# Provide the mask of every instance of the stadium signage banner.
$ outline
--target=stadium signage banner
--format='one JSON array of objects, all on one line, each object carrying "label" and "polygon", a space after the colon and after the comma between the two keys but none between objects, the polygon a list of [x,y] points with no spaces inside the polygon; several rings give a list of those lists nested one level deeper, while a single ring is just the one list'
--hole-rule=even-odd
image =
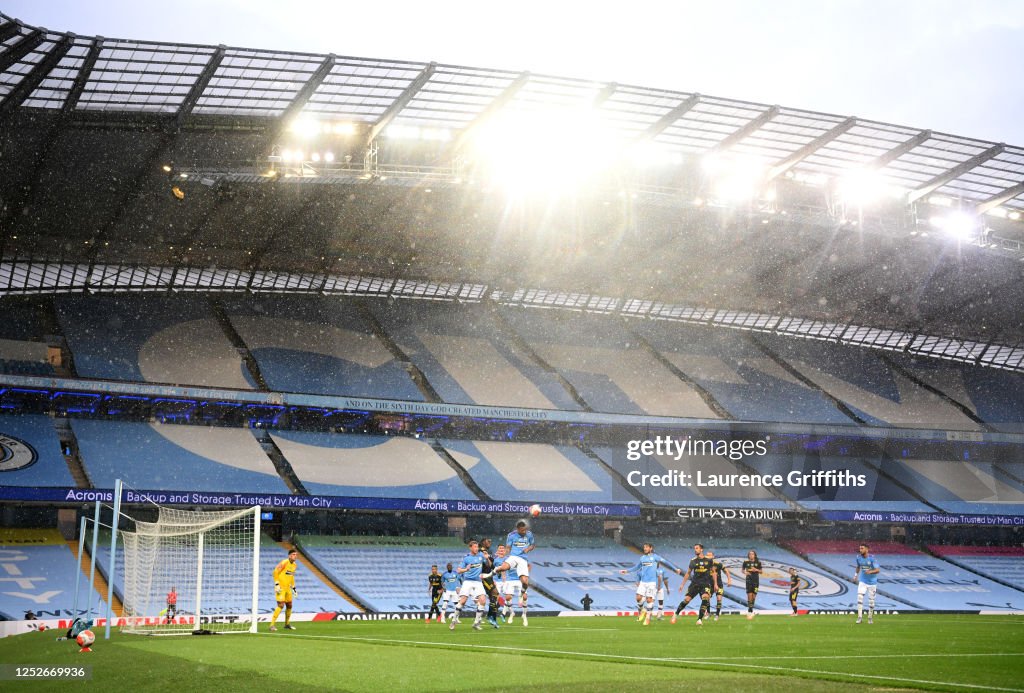
[{"label": "stadium signage banner", "polygon": [[[526,515],[531,504],[527,502],[358,497],[220,492],[157,491],[151,490],[137,491],[126,488],[121,501],[128,504],[151,503],[162,505],[216,506],[225,507],[248,507],[259,505],[265,508],[281,510],[294,509],[332,509],[436,512],[445,513],[502,513]],[[61,503],[100,502],[112,503],[114,495],[111,489],[85,489],[62,487],[47,488],[35,487],[0,486],[0,501]],[[543,514],[630,517],[640,516],[639,505],[611,503],[604,504],[586,503],[540,503]]]},{"label": "stadium signage banner", "polygon": [[755,521],[780,521],[797,519],[802,515],[799,513],[775,509],[737,508],[697,507],[687,508],[683,507],[675,509],[675,515],[684,520],[732,520]]},{"label": "stadium signage banner", "polygon": [[826,520],[844,522],[863,522],[905,524],[964,525],[975,525],[1020,527],[1024,526],[1024,515],[992,515],[881,511],[820,511],[821,517]]}]

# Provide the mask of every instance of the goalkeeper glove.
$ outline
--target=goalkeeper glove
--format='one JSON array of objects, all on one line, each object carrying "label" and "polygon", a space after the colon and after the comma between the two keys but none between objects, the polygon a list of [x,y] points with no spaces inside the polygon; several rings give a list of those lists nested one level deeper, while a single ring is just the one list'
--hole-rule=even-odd
[{"label": "goalkeeper glove", "polygon": [[291,588],[291,592],[293,596],[297,596],[297,588],[293,587]]},{"label": "goalkeeper glove", "polygon": [[280,584],[277,582],[275,582],[274,585],[274,590],[276,591],[280,591]]}]

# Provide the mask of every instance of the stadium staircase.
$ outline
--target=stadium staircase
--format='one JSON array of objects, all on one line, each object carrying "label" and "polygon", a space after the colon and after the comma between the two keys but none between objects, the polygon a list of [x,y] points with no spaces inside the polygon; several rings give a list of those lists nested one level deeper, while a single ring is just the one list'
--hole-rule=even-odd
[{"label": "stadium staircase", "polygon": [[[845,582],[849,581],[849,577],[834,570],[822,563],[813,559],[809,556],[801,551],[795,546],[790,545],[785,542],[777,542],[777,545],[798,556],[807,562],[820,570],[837,578]],[[917,609],[924,610],[928,608],[909,600],[898,597],[878,587],[877,593],[897,602],[906,604]]]},{"label": "stadium staircase", "polygon": [[283,542],[278,542],[278,545],[286,552],[295,547],[298,551],[298,555],[299,561],[309,572],[313,576],[361,612],[366,612],[368,609],[356,599],[335,583],[321,570],[314,560],[307,556],[298,542],[294,544]]},{"label": "stadium staircase", "polygon": [[648,340],[637,332],[629,329],[627,323],[625,327],[627,333],[645,350],[657,361],[670,372],[699,394],[707,406],[721,418],[727,420],[733,420],[737,418],[730,412],[705,388],[682,371],[651,345]]},{"label": "stadium staircase", "polygon": [[584,399],[572,384],[567,380],[560,373],[538,354],[508,322],[494,304],[491,304],[491,313],[499,329],[513,346],[521,351],[543,370],[551,374],[579,406],[586,412],[593,412],[594,410]]},{"label": "stadium staircase", "polygon": [[[99,561],[97,561],[94,584],[97,593],[101,601],[105,601],[107,596],[109,587]],[[83,587],[88,590],[88,583],[91,570],[91,558],[88,545],[83,552],[80,567],[84,579]],[[113,611],[119,617],[123,615],[123,605],[115,589],[113,596]],[[73,556],[77,561],[78,551],[78,540],[67,540],[67,544]]]},{"label": "stadium staircase", "polygon": [[751,335],[743,335],[749,342],[782,368],[806,387],[821,394],[827,399],[842,413],[860,426],[868,426],[867,422],[853,411],[841,400],[804,375],[766,345]]},{"label": "stadium staircase", "polygon": [[876,356],[891,370],[912,382],[919,387],[937,396],[964,414],[967,418],[981,426],[985,431],[994,432],[997,428],[987,423],[966,405],[955,399],[936,387],[931,385],[920,378],[911,371],[887,356],[882,352]]},{"label": "stadium staircase", "polygon": [[465,486],[480,500],[489,502],[495,500],[488,495],[475,481],[468,472],[449,452],[437,439],[430,439],[427,441],[430,446],[456,473]]},{"label": "stadium staircase", "polygon": [[629,492],[643,504],[648,505],[654,505],[654,502],[641,493],[638,488],[631,486],[625,477],[595,453],[591,449],[587,444],[581,441],[575,441],[575,447],[596,463],[613,478],[618,482],[621,487]]},{"label": "stadium staircase", "polygon": [[310,495],[295,473],[291,465],[276,444],[268,431],[264,429],[250,429],[273,464],[277,472],[294,495]]},{"label": "stadium staircase", "polygon": [[67,450],[71,454],[62,454],[70,472],[78,488],[95,488],[82,461],[77,439],[67,418],[54,418],[53,422],[63,450]]},{"label": "stadium staircase", "polygon": [[366,321],[375,336],[380,342],[394,357],[401,364],[423,396],[426,402],[437,403],[444,401],[420,369],[390,336],[369,308],[361,301],[357,301],[356,304],[361,315]]},{"label": "stadium staircase", "polygon": [[265,392],[271,389],[268,385],[254,357],[246,344],[231,322],[221,302],[212,296],[208,296],[208,301],[212,312],[225,335],[242,359],[252,379],[256,384],[259,390]]}]

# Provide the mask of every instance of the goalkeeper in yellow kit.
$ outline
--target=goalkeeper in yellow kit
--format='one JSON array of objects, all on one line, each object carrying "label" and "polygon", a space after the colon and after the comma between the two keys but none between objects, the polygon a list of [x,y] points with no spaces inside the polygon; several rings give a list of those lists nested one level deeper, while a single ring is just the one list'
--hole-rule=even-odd
[{"label": "goalkeeper in yellow kit", "polygon": [[290,623],[293,598],[297,593],[295,585],[295,575],[297,567],[298,550],[293,548],[288,553],[288,557],[277,564],[273,572],[275,599],[277,605],[273,613],[269,630],[276,631],[276,622],[282,609],[285,608],[285,621],[284,628],[288,630],[296,630]]}]

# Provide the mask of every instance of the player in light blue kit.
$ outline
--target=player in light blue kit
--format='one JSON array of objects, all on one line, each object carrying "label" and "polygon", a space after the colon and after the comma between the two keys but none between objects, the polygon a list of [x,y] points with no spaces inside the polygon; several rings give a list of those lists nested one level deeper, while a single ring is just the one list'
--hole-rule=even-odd
[{"label": "player in light blue kit", "polygon": [[442,573],[442,586],[444,591],[442,596],[441,615],[443,619],[447,620],[448,616],[447,611],[447,606],[450,600],[453,607],[453,613],[457,606],[457,602],[459,598],[458,591],[462,581],[462,577],[453,570],[453,565],[449,562],[446,566],[446,572]]},{"label": "player in light blue kit", "polygon": [[[504,581],[499,584],[499,591],[504,599],[504,605],[501,612],[503,620],[510,624],[514,621],[515,615],[513,603],[517,596],[521,594],[521,590],[522,586],[515,568],[511,568],[503,573]],[[496,558],[496,565],[502,563],[506,556],[506,547],[499,546],[499,552]]]},{"label": "player in light blue kit", "polygon": [[620,574],[636,573],[638,581],[637,588],[637,598],[646,598],[646,604],[641,606],[640,614],[638,620],[642,620],[644,626],[648,626],[650,622],[650,615],[654,608],[654,599],[658,590],[658,566],[662,565],[679,575],[683,572],[670,562],[654,552],[653,544],[645,543],[643,547],[643,553],[636,566],[630,569],[620,570]]},{"label": "player in light blue kit", "polygon": [[454,614],[449,624],[449,629],[454,630],[459,621],[459,612],[468,599],[474,599],[476,604],[476,614],[473,626],[474,630],[480,630],[485,607],[487,600],[486,593],[481,580],[483,557],[479,552],[479,543],[474,540],[468,543],[470,553],[465,556],[455,572],[463,576],[463,582],[460,592],[460,598]]},{"label": "player in light blue kit", "polygon": [[857,611],[857,625],[862,622],[863,603],[865,593],[867,593],[869,606],[868,615],[868,623],[872,624],[880,566],[874,556],[870,554],[868,545],[860,544],[856,561],[856,569],[853,581],[858,584]]},{"label": "player in light blue kit", "polygon": [[495,573],[503,573],[514,569],[518,575],[521,586],[521,594],[519,600],[519,604],[522,610],[522,623],[523,627],[528,627],[527,606],[530,569],[528,555],[535,547],[534,535],[524,520],[520,520],[516,524],[515,530],[510,532],[505,543],[508,549],[508,555],[501,564],[495,567]]}]

